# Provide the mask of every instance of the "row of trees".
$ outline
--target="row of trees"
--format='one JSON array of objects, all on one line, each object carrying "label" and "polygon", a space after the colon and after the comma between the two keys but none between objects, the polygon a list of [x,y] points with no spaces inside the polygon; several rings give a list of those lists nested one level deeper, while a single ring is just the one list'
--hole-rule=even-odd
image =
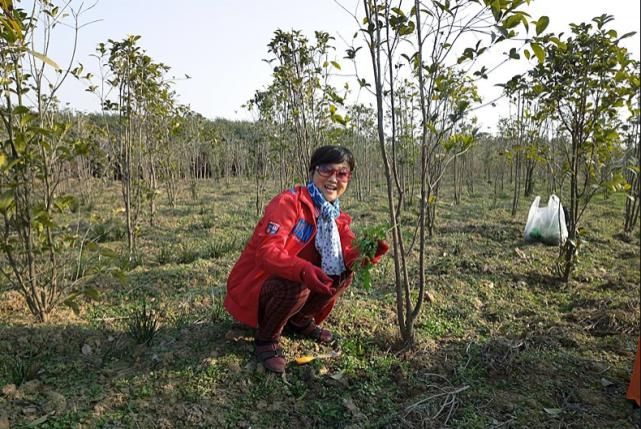
[{"label": "row of trees", "polygon": [[[568,282],[576,261],[580,220],[590,202],[597,193],[631,189],[625,223],[633,226],[638,218],[637,157],[631,155],[638,152],[638,123],[639,65],[619,43],[625,36],[607,27],[613,17],[605,15],[595,18],[592,23],[572,25],[569,37],[545,32],[549,18],[532,19],[524,9],[524,1],[416,1],[404,9],[401,2],[385,0],[362,0],[363,16],[354,17],[362,26],[354,43],[366,45],[372,68],[372,82],[357,76],[358,86],[370,90],[376,101],[375,122],[380,159],[364,167],[371,172],[382,161],[394,250],[397,315],[402,339],[410,344],[413,340],[413,326],[425,298],[431,299],[425,283],[426,240],[433,235],[443,176],[453,175],[454,201],[459,201],[464,176],[470,189],[473,185],[475,152],[485,152],[484,174],[497,185],[508,174],[513,190],[512,214],[516,215],[521,195],[531,196],[537,177],[543,176],[550,191],[563,194],[569,208],[569,238],[561,246],[557,267],[560,278]],[[324,63],[300,60],[314,58],[315,48],[297,33],[278,32],[269,46],[279,62],[274,71],[274,82],[267,92],[273,99],[260,105],[260,122],[294,138],[299,163],[309,156],[307,142],[320,143],[317,131],[326,131],[320,136],[332,136],[326,129],[338,123],[350,130],[351,115],[335,117],[339,106],[352,112],[326,83],[327,66],[340,69],[338,62],[326,60],[327,43],[318,43]],[[528,72],[505,83],[505,93],[513,100],[516,114],[502,121],[497,139],[480,135],[469,111],[481,101],[476,90],[476,80],[488,78],[489,68],[479,65],[481,56],[495,45],[515,39],[519,27],[527,31],[531,25],[534,31],[525,45],[509,48],[508,59],[518,59],[522,55],[536,63]],[[318,126],[305,127],[308,118],[325,119],[326,127]],[[350,46],[346,57],[352,60],[363,46]],[[273,49],[287,39],[287,56]],[[418,213],[408,211],[418,193]],[[465,46],[469,34],[476,35],[474,44]],[[410,224],[415,233],[406,234],[403,226]],[[370,146],[351,141],[357,149]],[[625,137],[619,132],[627,128],[632,131]],[[299,100],[307,100],[307,111]],[[310,141],[300,136],[316,136]]]},{"label": "row of trees", "polygon": [[[76,37],[81,27],[82,6],[76,10],[67,2],[60,6],[45,0],[33,2],[33,9],[26,10],[9,0],[2,0],[0,21],[0,117],[2,121],[0,156],[0,212],[2,220],[0,269],[5,282],[22,293],[30,310],[42,322],[61,301],[76,308],[75,298],[80,292],[95,298],[96,290],[81,287],[89,276],[113,268],[108,258],[117,256],[95,245],[85,221],[71,225],[63,218],[78,202],[71,190],[78,187],[80,200],[87,202],[101,193],[100,185],[115,178],[120,184],[127,235],[127,259],[134,260],[137,255],[137,236],[142,219],[154,224],[158,197],[164,187],[169,205],[175,205],[178,179],[187,178],[193,182],[204,177],[248,174],[256,167],[248,163],[246,153],[260,138],[254,125],[221,120],[211,121],[177,103],[171,80],[167,76],[168,66],[154,61],[139,45],[139,35],[99,44],[95,54],[100,63],[99,82],[71,57],[67,65],[60,65],[47,56],[54,30],[63,25],[73,27]],[[93,81],[88,87],[100,100],[101,113],[86,115],[60,109],[56,93],[68,78]]]},{"label": "row of trees", "polygon": [[[277,31],[269,46],[270,64],[274,64],[273,82],[267,89],[259,91],[249,105],[258,111],[258,122],[274,139],[260,150],[265,164],[279,162],[287,183],[306,175],[302,169],[312,147],[329,142],[345,143],[357,151],[361,167],[356,170],[354,186],[360,198],[368,188],[361,173],[380,175],[386,185],[394,254],[397,314],[402,339],[410,344],[413,340],[413,326],[425,298],[432,299],[425,283],[426,240],[434,234],[444,177],[453,178],[453,201],[460,201],[464,181],[472,193],[475,178],[482,175],[495,186],[495,196],[507,178],[512,187],[512,215],[516,215],[522,195],[532,195],[537,180],[547,185],[547,191],[562,194],[570,209],[569,224],[570,236],[561,248],[556,264],[560,278],[568,282],[576,261],[581,217],[596,193],[630,190],[625,225],[634,225],[638,217],[638,167],[638,121],[639,68],[619,42],[626,37],[607,27],[613,18],[606,15],[594,19],[592,23],[572,25],[570,35],[546,33],[549,17],[531,18],[525,9],[525,1],[415,1],[405,8],[401,1],[369,0],[362,2],[361,16],[353,16],[360,27],[345,59],[354,60],[360,50],[371,58],[371,80],[356,75],[357,89],[369,91],[376,100],[376,108],[345,105],[348,84],[340,97],[327,76],[342,66],[330,56],[332,37],[318,32],[314,43],[296,31]],[[507,60],[525,58],[535,63],[530,70],[504,84],[506,96],[513,100],[515,115],[502,119],[497,138],[481,134],[471,112],[481,101],[477,91],[477,81],[491,77],[492,71],[481,62],[484,54],[499,44],[507,44],[532,27],[533,32],[522,45],[509,45]],[[288,147],[287,158],[269,159],[267,153],[282,153]],[[256,171],[257,197],[263,172]],[[371,157],[375,141],[379,157]]]},{"label": "row of trees", "polygon": [[[82,180],[80,199],[89,200],[100,191],[91,187],[114,179],[120,184],[127,234],[127,258],[135,261],[140,221],[154,223],[159,194],[172,206],[176,203],[179,181],[187,179],[195,199],[198,180],[220,180],[232,176],[249,177],[255,185],[257,215],[263,210],[265,181],[275,181],[283,188],[306,178],[305,166],[313,148],[323,144],[343,144],[352,148],[359,162],[351,187],[357,198],[366,198],[381,182],[386,189],[395,272],[399,329],[405,343],[413,342],[413,326],[426,299],[432,299],[426,283],[427,242],[436,231],[438,203],[445,197],[458,203],[466,191],[473,194],[478,183],[492,184],[495,197],[511,188],[513,216],[517,213],[521,196],[530,196],[538,187],[562,195],[570,209],[570,239],[560,248],[559,277],[567,281],[574,265],[581,217],[597,192],[628,190],[624,227],[627,234],[639,223],[639,66],[619,44],[622,37],[608,27],[612,17],[596,17],[591,24],[572,25],[570,36],[545,33],[548,17],[530,18],[522,1],[415,1],[407,7],[391,0],[367,0],[362,3],[356,36],[344,59],[350,61],[367,54],[371,64],[371,77],[356,76],[351,85],[374,96],[375,106],[347,104],[351,86],[335,87],[333,75],[341,70],[331,35],[317,31],[312,41],[300,32],[277,30],[268,45],[268,62],[273,68],[273,81],[246,103],[257,119],[254,123],[209,120],[177,102],[168,66],[153,61],[139,45],[139,36],[99,44],[96,54],[102,70],[99,79],[83,72],[82,66],[60,66],[47,57],[47,37],[39,49],[33,30],[43,27],[48,35],[67,12],[77,31],[82,10],[62,10],[49,1],[36,1],[33,11],[18,9],[10,0],[3,0],[0,21],[2,148],[0,155],[0,210],[3,220],[1,269],[7,281],[24,295],[30,310],[43,321],[59,301],[73,305],[77,292],[95,293],[78,287],[91,272],[90,256],[101,252],[86,231],[59,221],[75,202],[68,194],[70,181]],[[509,48],[509,60],[523,56],[532,61],[532,69],[504,84],[516,113],[501,120],[497,137],[481,133],[471,111],[481,102],[476,83],[493,75],[481,59],[494,45],[512,43],[519,29],[535,31],[525,44]],[[91,89],[100,100],[101,112],[89,115],[60,110],[55,95],[65,78],[92,79]],[[444,179],[453,185],[443,188]]]}]

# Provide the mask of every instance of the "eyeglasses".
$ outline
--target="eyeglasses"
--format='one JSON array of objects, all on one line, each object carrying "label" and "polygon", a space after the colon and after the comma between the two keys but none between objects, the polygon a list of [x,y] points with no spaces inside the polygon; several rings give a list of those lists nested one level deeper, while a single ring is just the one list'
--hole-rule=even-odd
[{"label": "eyeglasses", "polygon": [[315,168],[319,175],[326,178],[330,177],[335,174],[337,180],[344,183],[349,181],[351,175],[351,171],[347,168],[344,167],[340,168],[333,168],[327,164],[321,164]]}]

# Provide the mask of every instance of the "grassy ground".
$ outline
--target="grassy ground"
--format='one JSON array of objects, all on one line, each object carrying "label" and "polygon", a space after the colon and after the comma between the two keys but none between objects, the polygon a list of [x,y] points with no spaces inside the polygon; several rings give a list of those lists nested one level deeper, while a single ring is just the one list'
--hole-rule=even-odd
[{"label": "grassy ground", "polygon": [[[616,236],[622,223],[622,196],[596,200],[584,221],[584,244],[575,278],[568,284],[557,283],[553,269],[557,248],[525,243],[521,236],[530,201],[524,201],[516,218],[509,216],[510,198],[505,194],[494,207],[488,195],[465,196],[459,206],[445,199],[441,204],[435,237],[429,242],[428,283],[435,302],[426,305],[417,324],[417,345],[410,350],[398,350],[392,261],[388,256],[375,270],[373,291],[350,288],[325,325],[340,336],[340,356],[297,367],[294,357],[329,351],[305,339],[285,336],[283,343],[290,364],[285,379],[264,372],[252,356],[252,332],[231,320],[221,307],[226,277],[256,221],[253,195],[242,182],[202,183],[195,203],[185,188],[176,208],[160,206],[157,226],[142,225],[138,264],[129,273],[125,284],[106,276],[94,280],[102,300],[82,302],[79,315],[61,307],[47,324],[33,324],[18,293],[0,289],[0,429],[11,427],[66,428],[70,427],[363,428],[639,428],[639,413],[624,398],[639,335],[639,232],[626,242]],[[94,214],[104,233],[103,245],[121,251],[126,238],[117,208],[118,188],[102,190],[100,199],[80,208],[79,217]],[[384,193],[380,190],[367,205],[348,192],[342,206],[354,217],[354,230],[386,220]],[[149,345],[140,344],[127,332],[143,300],[159,321],[159,331]]]}]

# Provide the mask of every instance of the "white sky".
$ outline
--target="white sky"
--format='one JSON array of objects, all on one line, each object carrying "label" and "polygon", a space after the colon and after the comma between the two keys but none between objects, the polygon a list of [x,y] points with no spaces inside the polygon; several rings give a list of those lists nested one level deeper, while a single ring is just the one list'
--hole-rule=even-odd
[{"label": "white sky", "polygon": [[[312,40],[314,30],[324,30],[335,36],[336,57],[344,66],[347,61],[342,59],[346,46],[342,39],[350,41],[358,28],[353,19],[332,0],[101,0],[82,17],[81,22],[100,20],[81,29],[77,60],[83,63],[86,70],[95,74],[97,61],[90,56],[99,42],[105,42],[109,39],[121,40],[129,34],[142,35],[139,44],[154,60],[171,66],[170,74],[179,78],[188,73],[192,79],[176,80],[175,88],[180,102],[209,118],[253,119],[241,106],[258,90],[266,86],[271,80],[271,67],[261,60],[268,57],[267,46],[275,29],[300,30]],[[640,0],[533,0],[529,10],[533,18],[542,15],[550,16],[549,30],[569,32],[568,23],[586,22],[603,13],[614,15],[616,21],[610,26],[621,34],[631,31],[638,32],[635,36],[626,40],[625,45],[639,60]],[[70,80],[58,96],[76,110],[97,112],[100,103],[96,97],[84,91],[84,86]],[[61,26],[61,34],[56,38],[49,56],[62,66],[69,55],[69,31]],[[476,112],[483,129],[493,129],[499,116],[507,115],[508,109],[500,104],[497,108],[488,107]],[[517,72],[519,66],[512,65],[490,76],[494,83],[506,80]],[[350,10],[355,10],[358,0],[338,0]],[[482,92],[486,99],[491,97],[490,86]],[[368,66],[363,48],[358,54],[363,54],[363,68]],[[76,0],[72,3],[79,7],[80,2]],[[359,5],[358,16],[363,16]],[[92,3],[88,0],[84,7]]]}]

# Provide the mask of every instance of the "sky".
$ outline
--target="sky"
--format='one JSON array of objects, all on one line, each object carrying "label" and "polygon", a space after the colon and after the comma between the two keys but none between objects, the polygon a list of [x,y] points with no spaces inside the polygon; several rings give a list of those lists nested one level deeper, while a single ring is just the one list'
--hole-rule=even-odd
[{"label": "sky", "polygon": [[[71,4],[77,9],[81,4],[85,10],[79,22],[87,24],[80,29],[76,60],[84,65],[85,69],[97,75],[97,60],[92,56],[98,43],[111,39],[120,40],[131,34],[140,35],[139,45],[155,60],[171,67],[169,76],[175,76],[174,86],[180,103],[189,105],[191,109],[211,119],[253,120],[253,115],[242,107],[256,91],[267,86],[271,80],[271,68],[263,59],[268,58],[267,46],[276,30],[300,30],[312,40],[315,29],[325,31],[335,36],[336,59],[344,65],[348,61],[342,59],[347,45],[358,28],[353,18],[338,3],[362,17],[361,7],[358,0],[181,0],[101,0],[97,2],[73,0]],[[635,59],[639,59],[640,0],[532,0],[528,12],[534,17],[545,15],[550,17],[549,31],[569,33],[568,24],[588,21],[595,16],[606,13],[614,16],[615,20],[611,26],[621,34],[632,31],[638,32],[624,43]],[[88,84],[67,80],[58,97],[75,110],[90,112],[99,110],[98,98],[84,90]],[[70,54],[71,29],[58,27],[48,56],[62,66],[68,61]],[[486,101],[501,93],[494,85],[525,69],[527,65],[523,62],[501,68],[491,76],[492,82],[486,82],[480,93]],[[509,113],[508,102],[499,102],[496,107],[486,107],[475,112],[484,130],[493,131],[499,117]],[[364,55],[360,68],[369,66]],[[368,103],[367,99],[358,100]]]}]

